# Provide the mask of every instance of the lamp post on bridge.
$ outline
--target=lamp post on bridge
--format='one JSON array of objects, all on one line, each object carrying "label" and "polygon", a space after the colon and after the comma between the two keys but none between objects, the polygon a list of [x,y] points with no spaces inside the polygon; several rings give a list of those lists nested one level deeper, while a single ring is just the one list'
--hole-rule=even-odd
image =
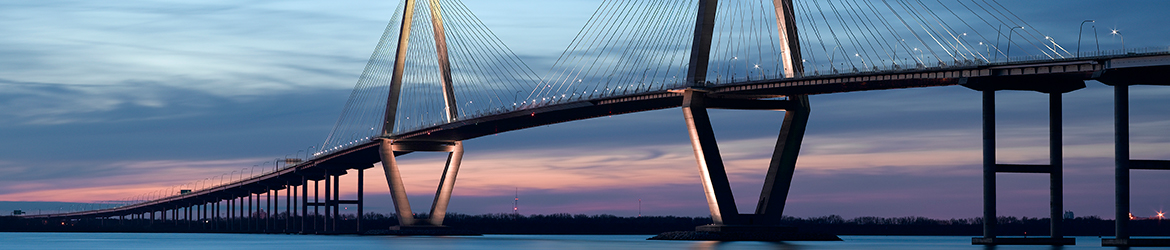
[{"label": "lamp post on bridge", "polygon": [[914,47],[913,50],[914,51],[919,53],[916,55],[912,53],[911,56],[915,58],[917,66],[924,67],[925,67],[925,64],[922,58],[923,56],[923,51],[918,48]]},{"label": "lamp post on bridge", "polygon": [[258,165],[263,169],[266,168],[265,166],[270,163],[266,161],[267,162],[265,162],[261,164]]},{"label": "lamp post on bridge", "polygon": [[[982,41],[981,41],[977,44],[980,45],[981,45],[985,47],[985,50],[987,54],[991,54],[990,50],[991,46],[989,43],[986,43]],[[984,60],[987,60],[985,56],[984,54]]]},{"label": "lamp post on bridge", "polygon": [[[1080,26],[1078,30],[1078,38],[1077,55],[1078,59],[1081,56],[1080,51],[1081,39],[1081,35],[1083,32],[1083,25],[1088,22],[1095,23],[1095,20],[1085,20],[1080,23]],[[1094,35],[1096,35],[1095,26],[1095,24],[1092,26],[1094,30]]]},{"label": "lamp post on bridge", "polygon": [[[968,48],[969,43],[966,41],[964,37],[969,35],[967,34],[969,33],[964,33],[966,32],[959,34],[958,39],[962,42],[959,44],[963,45],[964,48]],[[969,52],[970,52],[969,48],[968,51]],[[979,44],[982,45],[982,43]],[[975,56],[974,54],[973,57]],[[977,51],[977,49],[975,50]],[[977,54],[977,52],[975,53]],[[978,59],[977,57],[976,59]]]},{"label": "lamp post on bridge", "polygon": [[855,57],[857,57],[862,61],[863,65],[863,69],[868,68],[868,67],[867,63],[866,63],[864,58],[860,57],[859,53],[855,53]]},{"label": "lamp post on bridge", "polygon": [[1122,49],[1123,54],[1125,51],[1124,37],[1120,32],[1120,30],[1112,29],[1111,32],[1112,35],[1115,35],[1121,37]]},{"label": "lamp post on bridge", "polygon": [[1015,26],[1017,27],[1013,27],[1009,30],[1008,43],[1008,44],[1005,57],[1006,57],[1006,61],[1010,62],[1010,49],[1012,44],[1011,39],[1012,41],[1012,35],[1014,32],[1014,30],[1018,28],[1022,30],[1025,27],[1019,26]]}]

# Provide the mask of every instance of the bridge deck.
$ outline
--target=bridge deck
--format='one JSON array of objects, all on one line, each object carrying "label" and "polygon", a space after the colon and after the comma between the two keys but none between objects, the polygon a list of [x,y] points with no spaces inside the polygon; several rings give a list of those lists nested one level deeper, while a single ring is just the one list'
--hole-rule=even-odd
[{"label": "bridge deck", "polygon": [[[1082,87],[1085,80],[1104,79],[1129,81],[1138,84],[1167,84],[1162,72],[1170,72],[1170,52],[1158,52],[1103,57],[1016,63],[911,69],[891,71],[814,76],[789,79],[767,80],[720,85],[707,88],[714,96],[761,98],[922,87],[962,85],[977,89],[983,88],[1067,92]],[[454,122],[417,130],[391,137],[396,140],[443,141],[458,141],[527,128],[599,117],[679,107],[682,102],[682,95],[669,91],[656,91],[613,97],[552,104]],[[365,169],[380,161],[377,142],[369,141],[324,154],[284,169],[210,188],[136,204],[107,209],[57,214],[23,215],[24,218],[70,218],[115,216],[174,208],[283,189],[288,185],[306,180],[321,180],[328,174],[334,175],[343,174],[350,169]]]}]

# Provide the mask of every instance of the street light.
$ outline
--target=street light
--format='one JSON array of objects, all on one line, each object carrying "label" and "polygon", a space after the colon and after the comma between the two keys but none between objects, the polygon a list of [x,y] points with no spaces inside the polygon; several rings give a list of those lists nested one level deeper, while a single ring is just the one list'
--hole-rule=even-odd
[{"label": "street light", "polygon": [[[1082,21],[1078,30],[1078,39],[1077,56],[1079,59],[1080,55],[1081,35],[1083,32],[1083,26],[1086,22],[1090,22],[1095,23],[1095,20],[1086,20]],[[1095,24],[1092,26],[1094,30],[1094,34],[1096,34],[1095,29]]]},{"label": "street light", "polygon": [[[967,50],[970,54],[969,44],[970,43],[966,42],[964,37],[969,35],[968,34],[964,32],[959,35],[958,38],[960,41],[962,46],[967,49]],[[974,57],[977,56],[977,49],[976,47],[976,52],[974,52],[972,56]],[[982,45],[981,41],[980,44],[981,45]]]},{"label": "street light", "polygon": [[924,62],[922,60],[922,54],[923,52],[918,48],[913,48],[913,51],[918,52],[918,55],[916,55],[912,53],[911,56],[915,58],[918,65],[920,66],[924,66]]},{"label": "street light", "polygon": [[[981,45],[985,47],[986,54],[991,54],[990,50],[991,46],[989,43],[986,43],[982,41],[981,41],[977,44],[980,45]],[[987,59],[985,55],[982,55],[983,58],[986,62],[987,60]]]},{"label": "street light", "polygon": [[1010,62],[1010,50],[1012,43],[1011,44],[1012,36],[1014,29],[1020,28],[1021,30],[1025,28],[1021,26],[1015,26],[1017,27],[1012,27],[1009,31],[1008,47],[1006,51],[1007,52],[1005,56],[1007,61]]},{"label": "street light", "polygon": [[1112,28],[1111,33],[1112,35],[1116,35],[1120,37],[1121,37],[1122,49],[1123,53],[1125,50],[1124,37],[1120,32],[1119,30],[1113,29]]},{"label": "street light", "polygon": [[[860,57],[859,53],[855,53],[855,57],[857,57],[862,61],[863,65],[863,69],[868,67],[867,63],[866,63],[864,58]],[[856,69],[855,70],[856,72]]]}]

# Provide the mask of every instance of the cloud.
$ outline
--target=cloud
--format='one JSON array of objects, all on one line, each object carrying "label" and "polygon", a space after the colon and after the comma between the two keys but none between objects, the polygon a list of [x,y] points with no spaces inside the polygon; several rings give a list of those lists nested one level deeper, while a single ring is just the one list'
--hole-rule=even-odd
[{"label": "cloud", "polygon": [[[175,79],[196,79],[200,84],[182,86],[226,96],[231,96],[302,87],[348,88],[353,80],[337,81],[339,77],[354,80],[378,35],[364,32],[386,24],[377,10],[385,11],[392,6],[373,5],[359,11],[337,9],[335,5],[316,6],[300,2],[266,3],[212,2],[186,3],[145,1],[127,2],[78,2],[44,1],[37,4],[9,3],[17,6],[4,7],[6,13],[4,33],[17,35],[0,38],[0,54],[9,55],[0,58],[0,65],[22,65],[13,68],[22,70],[3,72],[0,77],[25,81],[93,85],[117,84],[129,80],[170,83]],[[138,79],[125,79],[131,75]]]}]

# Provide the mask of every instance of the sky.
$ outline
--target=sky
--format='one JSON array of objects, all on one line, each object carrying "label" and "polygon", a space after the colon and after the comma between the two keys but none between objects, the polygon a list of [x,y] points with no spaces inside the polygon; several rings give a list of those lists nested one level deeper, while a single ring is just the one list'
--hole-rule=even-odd
[{"label": "sky", "polygon": [[[0,212],[74,210],[178,186],[213,183],[263,171],[273,159],[303,155],[326,138],[398,2],[394,1],[50,1],[0,1],[0,100]],[[981,216],[981,109],[979,92],[954,86],[820,95],[811,96],[812,112],[785,213],[794,216],[922,216],[936,218],[971,218]],[[519,196],[521,214],[709,215],[680,109],[667,109],[544,126],[469,140],[449,212],[472,214],[512,212],[514,194]],[[1087,88],[1064,95],[1065,208],[1079,215],[1113,218],[1113,134],[1112,89],[1092,80]],[[1121,39],[1106,32],[1120,29],[1127,47],[1170,47],[1170,22],[1162,15],[1170,5],[1160,1],[1002,1],[1014,11],[1070,49],[1080,20],[1095,19],[1102,49],[1120,49]],[[469,8],[539,74],[547,70],[600,3],[596,0],[520,1],[465,1]],[[712,118],[741,212],[753,211],[783,112],[712,110]],[[1033,92],[998,93],[999,163],[1047,163],[1047,96]],[[1131,89],[1132,155],[1134,159],[1170,159],[1170,87],[1135,86]],[[1047,175],[998,174],[999,215],[1045,217],[1049,213]],[[426,212],[446,155],[421,153],[400,158],[414,210]],[[1170,203],[1170,172],[1134,171],[1131,204],[1135,216],[1150,216]],[[365,172],[369,212],[392,213],[387,187],[378,167]],[[354,197],[356,174],[342,176],[343,198]]]}]

